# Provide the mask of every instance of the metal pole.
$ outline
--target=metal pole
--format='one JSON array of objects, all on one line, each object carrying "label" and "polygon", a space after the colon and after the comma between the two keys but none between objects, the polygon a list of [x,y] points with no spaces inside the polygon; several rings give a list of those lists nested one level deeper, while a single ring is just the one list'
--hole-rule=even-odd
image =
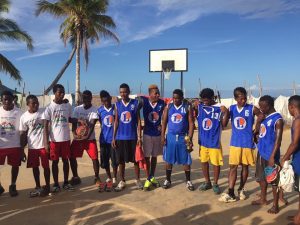
[{"label": "metal pole", "polygon": [[164,87],[163,80],[164,79],[163,74],[163,72],[161,72],[161,97],[164,97],[164,89],[163,91]]},{"label": "metal pole", "polygon": [[181,71],[180,84],[180,89],[183,90],[183,72]]}]

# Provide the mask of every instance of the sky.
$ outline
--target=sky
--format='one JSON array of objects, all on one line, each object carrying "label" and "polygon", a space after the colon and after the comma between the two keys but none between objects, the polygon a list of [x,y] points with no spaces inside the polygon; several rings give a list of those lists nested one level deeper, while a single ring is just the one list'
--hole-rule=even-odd
[{"label": "sky", "polygon": [[[109,40],[103,39],[98,43],[91,45],[90,60],[87,71],[82,58],[81,77],[81,90],[88,89],[97,95],[102,88],[110,91],[112,95],[116,95],[120,84],[124,82],[129,84],[133,93],[146,93],[148,85],[154,83],[160,85],[160,73],[149,73],[149,49],[160,49],[188,48],[188,71],[183,74],[185,95],[189,97],[197,96],[200,88],[199,79],[202,88],[207,87],[220,90],[222,97],[231,97],[233,89],[238,86],[245,86],[257,95],[258,86],[257,75],[260,76],[265,94],[277,95],[282,94],[288,95],[292,94],[293,81],[300,92],[300,1],[296,0],[150,0],[110,0],[110,4],[107,14],[113,18],[117,26],[114,31],[120,39],[119,44]],[[48,14],[44,14],[38,17],[35,16],[36,0],[11,0],[12,4],[9,13],[0,15],[14,20],[34,38],[34,52],[28,52],[24,43],[8,42],[0,42],[0,51],[14,63],[21,72],[27,93],[41,94],[46,86],[49,85],[66,61],[71,51],[70,46],[65,46],[59,37],[59,28],[61,21]],[[66,86],[66,91],[75,92],[75,58],[59,82]],[[170,96],[173,89],[180,87],[180,73],[172,73],[171,79],[165,81],[165,96]],[[0,72],[0,78],[3,83],[11,88],[23,89],[16,82]]]}]

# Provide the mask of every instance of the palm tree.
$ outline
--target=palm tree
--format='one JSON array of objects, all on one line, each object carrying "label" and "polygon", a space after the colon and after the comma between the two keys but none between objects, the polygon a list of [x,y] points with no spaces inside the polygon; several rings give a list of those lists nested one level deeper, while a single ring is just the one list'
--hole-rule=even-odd
[{"label": "palm tree", "polygon": [[[33,50],[32,39],[25,31],[21,30],[19,26],[17,25],[15,21],[5,18],[1,15],[4,13],[8,13],[9,12],[10,2],[9,0],[0,0],[0,41],[18,41],[25,42],[29,51]],[[3,72],[7,74],[12,78],[20,82],[22,79],[20,72],[5,56],[0,53],[0,72]]]},{"label": "palm tree", "polygon": [[50,13],[55,17],[64,19],[60,27],[61,37],[65,44],[70,43],[76,50],[76,87],[75,100],[76,104],[79,104],[80,98],[80,52],[83,51],[85,62],[86,70],[89,62],[89,42],[92,44],[100,41],[100,37],[107,38],[112,38],[114,41],[119,42],[117,35],[110,30],[116,28],[116,26],[112,18],[105,14],[109,5],[108,0],[60,0],[53,3],[43,0],[37,2],[36,16],[42,13]]}]

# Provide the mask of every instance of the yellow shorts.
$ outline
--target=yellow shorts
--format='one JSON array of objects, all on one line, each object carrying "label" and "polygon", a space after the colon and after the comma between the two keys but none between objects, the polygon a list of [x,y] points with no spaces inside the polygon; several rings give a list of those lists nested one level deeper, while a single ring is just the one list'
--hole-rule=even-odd
[{"label": "yellow shorts", "polygon": [[209,148],[202,146],[200,146],[199,151],[199,158],[202,163],[204,163],[210,161],[211,163],[212,164],[216,166],[221,166],[223,165],[223,161],[222,148],[218,149],[214,148]]},{"label": "yellow shorts", "polygon": [[229,165],[241,165],[241,164],[245,165],[249,165],[253,166],[255,165],[256,157],[255,150],[250,148],[244,148],[240,147],[230,146],[229,153]]}]

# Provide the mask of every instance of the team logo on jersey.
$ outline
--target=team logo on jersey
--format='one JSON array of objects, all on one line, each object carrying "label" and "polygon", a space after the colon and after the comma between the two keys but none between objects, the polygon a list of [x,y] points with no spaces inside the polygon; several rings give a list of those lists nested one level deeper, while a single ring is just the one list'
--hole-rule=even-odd
[{"label": "team logo on jersey", "polygon": [[121,119],[120,117],[121,121],[121,122],[126,123],[124,124],[130,123],[132,119],[131,114],[129,111],[125,111],[121,113]]},{"label": "team logo on jersey", "polygon": [[135,105],[132,104],[131,106],[131,110],[134,110],[135,109]]},{"label": "team logo on jersey", "polygon": [[203,129],[207,131],[211,129],[213,124],[212,120],[208,118],[206,118],[202,121],[202,125]]},{"label": "team logo on jersey", "polygon": [[149,112],[148,119],[149,121],[153,123],[156,123],[159,119],[159,114],[157,112],[153,111],[150,113]]},{"label": "team logo on jersey", "polygon": [[182,115],[178,113],[174,113],[173,115],[172,113],[171,120],[173,123],[178,123],[182,122],[183,117],[182,116]]},{"label": "team logo on jersey", "polygon": [[103,121],[104,125],[108,127],[112,127],[113,123],[113,116],[112,115],[108,115],[104,117]]},{"label": "team logo on jersey", "polygon": [[237,129],[241,130],[245,128],[247,124],[246,120],[242,117],[236,117],[234,120],[234,125]]},{"label": "team logo on jersey", "polygon": [[266,135],[267,131],[265,125],[263,124],[261,124],[260,130],[259,137],[262,138]]}]

